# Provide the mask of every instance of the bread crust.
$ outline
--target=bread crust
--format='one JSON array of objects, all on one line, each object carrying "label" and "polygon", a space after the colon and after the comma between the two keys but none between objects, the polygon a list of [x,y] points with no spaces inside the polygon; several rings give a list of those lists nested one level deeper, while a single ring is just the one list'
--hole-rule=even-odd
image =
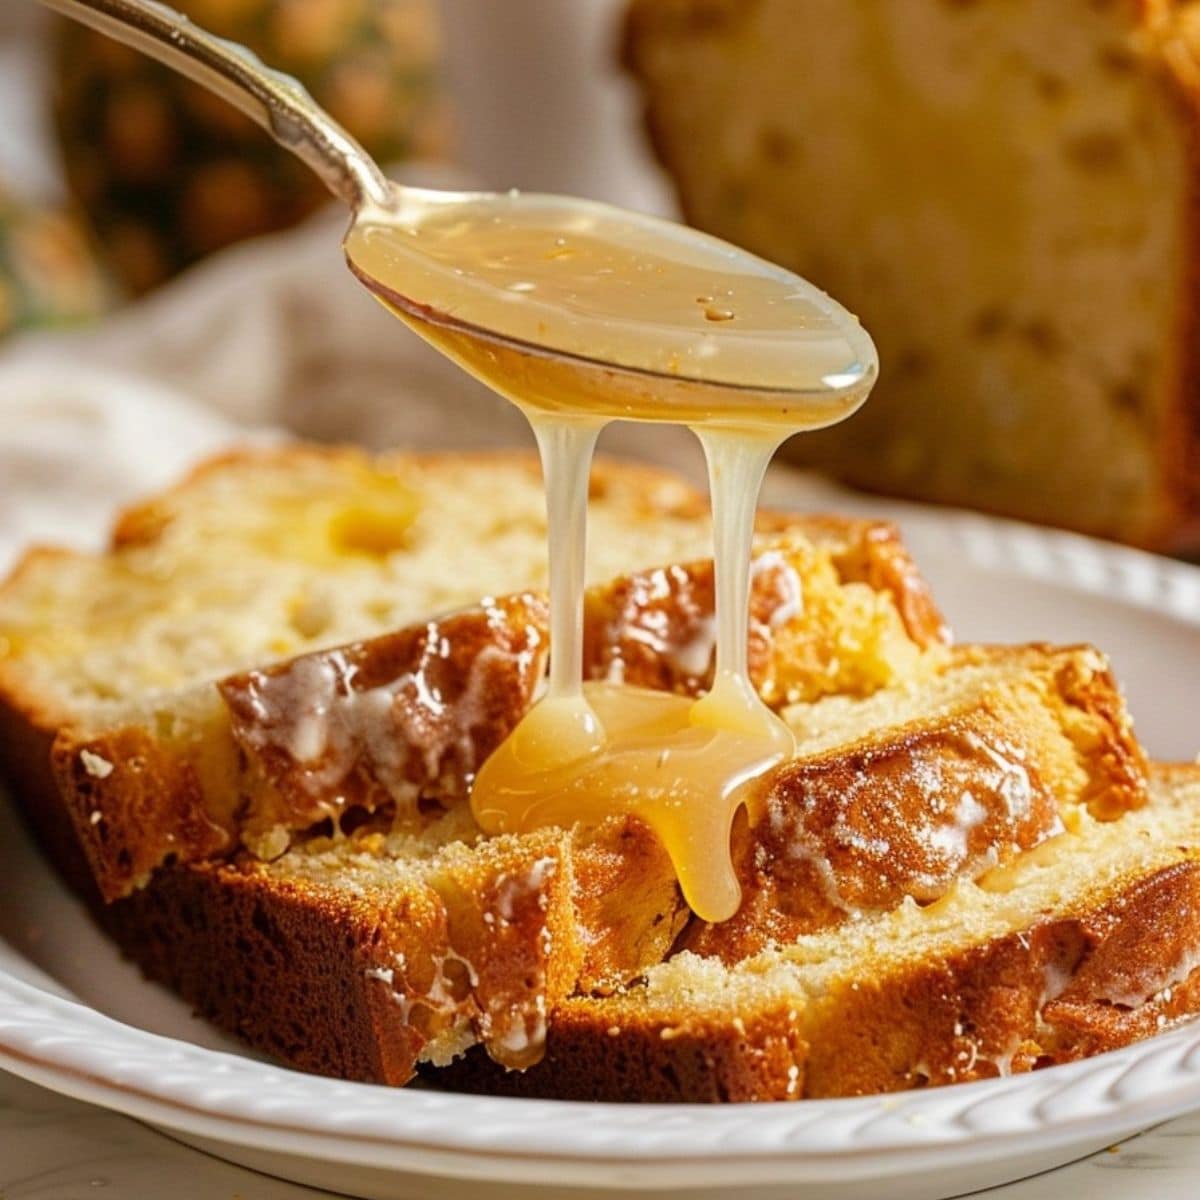
[{"label": "bread crust", "polygon": [[[926,904],[945,896],[961,879],[972,879],[1061,833],[1081,808],[1106,821],[1145,805],[1147,764],[1125,715],[1116,681],[1093,649],[1038,647],[1028,649],[1018,691],[994,690],[965,712],[913,722],[784,766],[776,773],[753,821],[735,830],[734,855],[743,891],[743,903],[732,919],[713,925],[695,920],[683,934],[679,947],[736,964],[771,944],[781,944],[870,912],[894,908],[908,895]],[[960,658],[987,660],[987,649],[967,646]]]},{"label": "bread crust", "polygon": [[231,676],[218,683],[241,760],[239,790],[246,798],[236,834],[262,858],[276,857],[287,846],[290,831],[303,830],[356,807],[369,813],[394,804],[400,817],[419,819],[418,800],[456,801],[466,795],[471,779],[529,706],[544,672],[548,648],[548,609],[544,597],[524,593],[352,645],[306,655],[275,666]]},{"label": "bread crust", "polygon": [[[586,837],[556,828],[477,844],[451,843],[424,863],[403,862],[373,878],[354,876],[351,882],[277,871],[245,854],[228,863],[201,863],[165,868],[150,886],[112,904],[92,904],[98,920],[148,978],[174,989],[208,1020],[259,1048],[301,1068],[335,1076],[392,1084],[407,1083],[420,1060],[440,1062],[476,1042],[513,1067],[525,1065],[540,1052],[547,1012],[581,986],[620,985],[665,956],[686,912],[664,853],[648,830],[622,818]],[[375,834],[357,842],[367,860]]]},{"label": "bread crust", "polygon": [[49,761],[58,805],[65,809],[100,891],[110,900],[146,884],[153,872],[168,860],[195,861],[226,854],[235,844],[231,831],[210,816],[200,775],[193,761],[175,747],[157,740],[145,727],[130,724],[91,738],[68,726],[57,733],[50,742]]},{"label": "bread crust", "polygon": [[174,989],[204,1018],[256,1048],[305,1070],[356,1080],[402,1084],[409,1078],[422,1042],[415,1024],[394,1019],[385,983],[368,972],[390,970],[391,954],[406,944],[399,930],[406,929],[436,946],[441,931],[437,906],[420,890],[400,889],[390,908],[360,908],[341,896],[283,883],[266,888],[261,878],[228,865],[199,864],[162,870],[153,887],[97,910],[104,928],[150,980]]},{"label": "bread crust", "polygon": [[477,1039],[517,1066],[520,1049],[539,1037],[547,1007],[572,991],[583,952],[575,919],[567,837],[560,830],[546,833],[397,873],[389,888],[347,888],[315,879],[281,877],[252,860],[169,867],[147,888],[97,911],[103,926],[150,979],[173,988],[208,1020],[260,1049],[306,1070],[359,1080],[401,1085],[412,1077],[418,1057],[447,1054]]},{"label": "bread crust", "polygon": [[[543,1062],[523,1072],[503,1070],[479,1050],[430,1076],[439,1086],[497,1094],[595,1100],[659,1102],[731,1102],[865,1094],[975,1079],[1059,1063],[1128,1044],[1200,1009],[1200,969],[1127,1008],[1112,1004],[1111,994],[1128,992],[1130,976],[1168,980],[1185,954],[1200,952],[1200,867],[1193,854],[1146,877],[1134,877],[1095,903],[953,956],[841,990],[820,1013],[800,1015],[773,1000],[757,1010],[646,1016],[617,998],[564,998],[560,981]],[[179,991],[202,1015],[257,1047],[306,1070],[393,1085],[408,1080],[428,1042],[419,1035],[379,973],[414,944],[423,953],[444,943],[444,910],[437,899],[406,889],[387,908],[279,883],[264,886],[261,876],[226,865],[204,864],[170,870],[145,891],[102,910],[106,927],[149,976]],[[1066,980],[1058,994],[1046,999],[1047,978]],[[516,944],[537,944],[525,932]]]},{"label": "bread crust", "polygon": [[1160,453],[1166,465],[1168,508],[1151,542],[1170,553],[1193,554],[1200,548],[1200,5],[1194,0],[1142,0],[1143,22],[1148,29],[1163,35],[1163,66],[1170,102],[1176,106],[1186,142],[1190,190],[1185,209],[1185,267],[1178,333],[1172,344],[1178,347],[1176,370],[1178,404],[1168,411],[1160,441]]}]

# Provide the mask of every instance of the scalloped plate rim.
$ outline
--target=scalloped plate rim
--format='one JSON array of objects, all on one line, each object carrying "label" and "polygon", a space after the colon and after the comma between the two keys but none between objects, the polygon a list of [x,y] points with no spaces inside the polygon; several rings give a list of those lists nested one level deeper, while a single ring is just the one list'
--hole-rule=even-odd
[{"label": "scalloped plate rim", "polygon": [[[1200,1106],[1200,1020],[1124,1048],[1044,1071],[932,1089],[875,1096],[803,1101],[815,1127],[824,1123],[821,1117],[853,1109],[919,1116],[921,1108],[942,1106],[954,1097],[969,1102],[1029,1090],[1028,1081],[1067,1084],[1109,1067],[1131,1066],[1177,1043],[1183,1056],[1197,1059],[1189,1078],[1135,1101],[1031,1128],[972,1129],[948,1139],[925,1136],[894,1142],[853,1141],[836,1150],[819,1152],[795,1145],[696,1146],[686,1128],[676,1131],[681,1143],[673,1153],[649,1152],[622,1144],[606,1154],[544,1144],[507,1152],[494,1146],[473,1147],[448,1138],[361,1134],[269,1119],[261,1115],[219,1113],[162,1096],[152,1085],[135,1086],[107,1079],[44,1057],[16,1053],[5,1041],[6,1009],[14,999],[2,989],[27,990],[40,1006],[76,1012],[119,1036],[185,1051],[204,1062],[227,1061],[251,1068],[262,1065],[232,1054],[202,1048],[127,1026],[83,1004],[58,998],[0,971],[0,1067],[36,1083],[184,1136],[326,1162],[470,1179],[501,1162],[514,1171],[536,1170],[542,1182],[564,1185],[589,1181],[589,1172],[618,1165],[635,1170],[641,1186],[662,1178],[684,1187],[694,1167],[705,1181],[715,1182],[714,1169],[731,1169],[744,1182],[765,1183],[783,1178],[781,1168],[801,1165],[809,1182],[865,1180],[936,1154],[939,1173],[976,1163],[995,1149],[1037,1136],[1039,1153],[1111,1142]],[[507,1107],[580,1111],[593,1115],[635,1108],[641,1115],[682,1114],[720,1125],[731,1116],[752,1117],[756,1126],[777,1112],[782,1120],[796,1114],[794,1105],[630,1105],[454,1096],[455,1103],[480,1099]],[[269,1064],[263,1068],[292,1081],[321,1083],[388,1097],[403,1120],[403,1108],[435,1093],[324,1079]],[[364,1163],[363,1152],[369,1149],[379,1155]],[[300,1146],[289,1141],[300,1136],[310,1143]],[[522,1175],[531,1185],[539,1179]]]}]

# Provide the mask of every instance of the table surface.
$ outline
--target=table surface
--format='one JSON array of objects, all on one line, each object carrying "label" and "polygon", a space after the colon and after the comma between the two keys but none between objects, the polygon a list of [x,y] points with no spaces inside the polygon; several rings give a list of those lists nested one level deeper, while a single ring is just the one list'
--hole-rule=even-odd
[{"label": "table surface", "polygon": [[[162,1200],[168,1186],[171,1200],[316,1200],[329,1194],[276,1180],[224,1163],[184,1147],[128,1119],[54,1094],[0,1072],[0,1200]],[[1084,1195],[1090,1200],[1195,1200],[1200,1179],[1200,1113],[1167,1123],[1115,1147],[1055,1171],[986,1192],[990,1200],[1059,1200]]]}]

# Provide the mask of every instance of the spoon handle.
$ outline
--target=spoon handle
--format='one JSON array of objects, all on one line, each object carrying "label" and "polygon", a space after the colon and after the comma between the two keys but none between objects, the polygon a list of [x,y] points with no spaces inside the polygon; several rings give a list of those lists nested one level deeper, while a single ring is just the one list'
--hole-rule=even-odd
[{"label": "spoon handle", "polygon": [[332,191],[356,212],[367,207],[387,207],[391,186],[362,146],[322,109],[296,79],[266,66],[250,50],[205,32],[184,15],[154,0],[41,0],[47,6],[159,60],[227,100],[264,127],[277,142],[300,157]]}]

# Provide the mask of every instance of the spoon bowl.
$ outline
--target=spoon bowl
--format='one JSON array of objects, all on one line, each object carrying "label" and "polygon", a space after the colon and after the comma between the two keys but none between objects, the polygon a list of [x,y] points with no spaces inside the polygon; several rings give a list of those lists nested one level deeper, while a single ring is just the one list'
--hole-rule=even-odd
[{"label": "spoon bowl", "polygon": [[[769,424],[813,428],[840,419],[864,401],[878,370],[874,348],[863,328],[845,309],[804,279],[722,241],[669,221],[574,197],[517,193],[446,193],[397,188],[395,205],[383,211],[359,210],[344,245],[350,267],[369,290],[416,330],[497,387],[518,356],[561,359],[537,408],[559,411],[584,408],[574,391],[586,389],[590,412],[703,425],[709,413],[752,410]],[[657,396],[666,380],[667,394],[650,404],[650,379]],[[523,404],[531,403],[522,378]]]}]

